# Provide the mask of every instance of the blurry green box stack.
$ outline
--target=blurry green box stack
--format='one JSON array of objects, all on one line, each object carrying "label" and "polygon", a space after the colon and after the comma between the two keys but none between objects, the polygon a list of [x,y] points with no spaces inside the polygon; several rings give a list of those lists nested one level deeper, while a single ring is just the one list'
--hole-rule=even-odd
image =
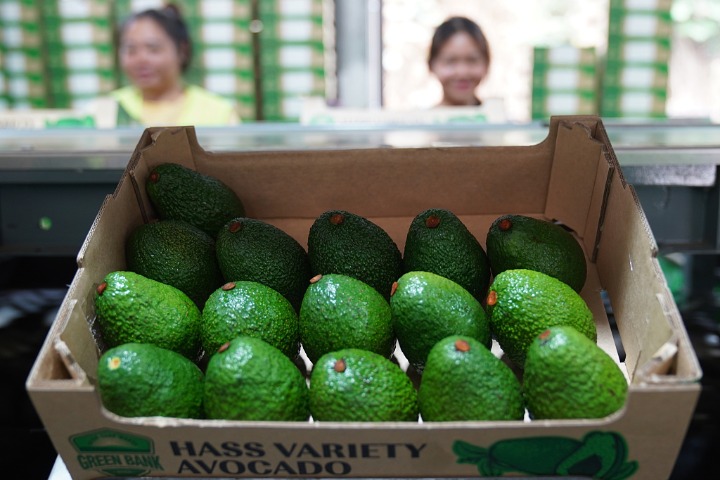
[{"label": "blurry green box stack", "polygon": [[304,98],[317,97],[326,98],[326,93],[332,82],[328,75],[333,72],[334,50],[333,35],[328,35],[328,29],[334,24],[334,13],[331,2],[324,0],[264,0],[259,2],[258,16],[262,26],[259,36],[260,56],[259,67],[261,83],[263,118],[270,121],[296,121],[300,116]]},{"label": "blurry green box stack", "polygon": [[29,108],[48,108],[47,87],[45,82],[44,61],[44,42],[42,26],[42,10],[35,0],[0,0],[0,40],[2,60],[2,72],[4,88],[5,101],[10,108],[24,109]]},{"label": "blurry green box stack", "polygon": [[602,79],[602,93],[600,107],[601,115],[605,117],[649,118],[661,118],[666,116],[666,106],[668,82],[668,64],[671,52],[672,20],[670,12],[673,0],[610,0],[608,44]]},{"label": "blurry green box stack", "polygon": [[533,54],[532,97],[531,115],[533,119],[546,119],[553,115],[570,115],[597,114],[597,55],[594,47],[581,48],[568,45],[559,46],[535,47]]},{"label": "blurry green box stack", "polygon": [[203,78],[196,83],[231,100],[236,104],[240,117],[244,120],[256,120],[254,73],[251,26],[252,18],[252,9],[251,0],[204,0],[196,3],[196,10],[191,18],[186,12],[186,18],[191,27],[191,35],[194,40],[196,63]]},{"label": "blurry green box stack", "polygon": [[0,45],[0,110],[9,109],[9,101],[6,89],[5,68],[3,49],[2,45]]},{"label": "blurry green box stack", "polygon": [[44,22],[48,61],[48,78],[50,90],[50,100],[53,107],[60,108],[82,108],[87,102],[116,88],[117,78],[113,38],[114,26],[111,3],[103,0],[43,0]]}]

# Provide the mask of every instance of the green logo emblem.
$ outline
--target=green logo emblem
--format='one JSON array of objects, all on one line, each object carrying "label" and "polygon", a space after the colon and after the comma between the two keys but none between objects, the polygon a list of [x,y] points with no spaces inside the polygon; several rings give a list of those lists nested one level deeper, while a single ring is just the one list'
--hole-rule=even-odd
[{"label": "green logo emblem", "polygon": [[557,436],[544,436],[501,440],[485,448],[459,440],[454,442],[453,451],[457,456],[457,464],[475,464],[480,474],[486,476],[501,476],[507,473],[538,475],[585,476],[597,479],[610,480],[624,480],[633,475],[638,469],[637,461],[627,461],[627,444],[622,436],[614,432],[604,432],[594,431],[586,434],[582,440]]},{"label": "green logo emblem", "polygon": [[78,462],[83,469],[88,470],[93,469],[110,476],[137,476],[146,475],[155,470],[163,470],[158,457],[154,452],[154,445],[152,440],[146,437],[110,429],[101,429],[72,436],[68,439],[78,453],[77,458]]}]

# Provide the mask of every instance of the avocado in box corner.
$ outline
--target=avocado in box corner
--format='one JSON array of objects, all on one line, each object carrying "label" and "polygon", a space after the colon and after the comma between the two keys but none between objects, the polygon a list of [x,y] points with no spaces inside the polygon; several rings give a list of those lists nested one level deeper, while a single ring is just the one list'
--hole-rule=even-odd
[{"label": "avocado in box corner", "polygon": [[582,247],[571,233],[559,224],[523,215],[510,214],[497,217],[487,233],[486,243],[487,253],[493,275],[497,275],[508,269],[526,269],[539,271],[563,281],[579,293],[586,282],[587,270],[585,255]]},{"label": "avocado in box corner", "polygon": [[232,218],[245,216],[244,204],[234,191],[219,179],[203,174],[179,164],[171,163],[164,163],[153,168],[146,182],[146,191],[151,202],[155,208],[160,219],[183,220],[195,226],[214,238],[221,227]]},{"label": "avocado in box corner", "polygon": [[583,298],[567,284],[553,277],[537,271],[525,269],[505,270],[495,277],[489,288],[486,305],[491,330],[503,351],[517,367],[523,368],[527,350],[537,335],[553,325],[565,325],[572,326],[593,342],[597,341],[597,332],[593,314]]},{"label": "avocado in box corner", "polygon": [[201,311],[210,294],[223,284],[223,278],[217,262],[214,239],[198,228],[186,222],[178,220],[160,220],[140,225],[132,231],[125,245],[126,259],[128,269],[151,279],[174,286],[190,297]]},{"label": "avocado in box corner", "polygon": [[130,271],[115,271],[107,274],[95,291],[94,302],[97,321],[103,341],[108,348],[131,342],[148,343],[177,352],[192,360],[196,360],[200,352],[201,326],[201,312],[192,300],[177,288]]},{"label": "avocado in box corner", "polygon": [[97,373],[98,389],[103,405],[112,412],[125,417],[156,416],[183,418],[203,418],[203,387],[204,375],[197,365],[185,357],[175,352],[148,343],[126,343],[108,350],[99,358]]}]

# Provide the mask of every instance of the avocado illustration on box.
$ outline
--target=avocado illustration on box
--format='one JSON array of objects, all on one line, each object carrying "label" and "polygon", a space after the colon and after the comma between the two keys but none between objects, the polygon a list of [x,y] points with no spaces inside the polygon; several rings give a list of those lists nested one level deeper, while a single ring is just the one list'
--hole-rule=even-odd
[{"label": "avocado illustration on box", "polygon": [[480,474],[486,476],[502,476],[507,473],[518,473],[534,475],[574,475],[606,480],[623,480],[632,476],[638,469],[637,461],[627,461],[627,446],[623,437],[615,432],[592,431],[586,434],[582,440],[559,436],[544,436],[501,440],[485,448],[460,440],[454,442],[453,451],[457,456],[457,464],[475,464]]}]

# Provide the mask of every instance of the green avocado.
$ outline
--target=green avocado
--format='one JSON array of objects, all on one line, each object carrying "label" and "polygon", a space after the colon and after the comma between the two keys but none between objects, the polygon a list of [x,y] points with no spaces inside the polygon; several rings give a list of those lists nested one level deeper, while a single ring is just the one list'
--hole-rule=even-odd
[{"label": "green avocado", "polygon": [[97,375],[97,387],[104,407],[115,414],[126,417],[153,416],[188,418],[203,418],[203,385],[204,375],[197,365],[185,357],[175,352],[150,344],[133,342],[116,346],[104,352],[98,360]]},{"label": "green avocado", "polygon": [[453,212],[445,209],[434,208],[423,211],[414,218],[408,230],[403,255],[404,272],[415,271],[428,271],[445,277],[457,283],[468,290],[479,301],[484,300],[490,280],[490,266],[485,250],[476,238]]},{"label": "green avocado", "polygon": [[319,421],[356,422],[417,421],[418,415],[417,393],[410,379],[397,364],[384,356],[366,350],[350,348],[328,353],[322,356],[313,367],[310,379],[310,408],[313,419]]},{"label": "green avocado", "polygon": [[221,227],[232,218],[245,216],[245,209],[242,202],[235,192],[219,179],[212,176],[203,174],[197,171],[176,163],[165,163],[156,166],[150,172],[145,185],[148,196],[160,219],[183,220],[195,226],[214,238]]},{"label": "green avocado", "polygon": [[628,382],[617,364],[602,348],[572,327],[568,326],[554,326],[545,330],[536,337],[528,348],[523,377],[524,390],[529,413],[532,419],[601,418],[610,415],[623,407],[627,398]]},{"label": "green avocado", "polygon": [[392,323],[390,306],[380,293],[362,281],[346,275],[336,274],[314,276],[304,296],[299,316],[301,341],[305,352],[312,363],[326,353],[347,348],[358,348],[372,351],[389,358],[393,352],[396,343]]},{"label": "green avocado", "polygon": [[523,368],[526,351],[537,335],[553,325],[568,325],[574,327],[589,339],[595,343],[597,335],[593,314],[583,298],[567,284],[553,277],[537,271],[521,269],[503,271],[494,278],[489,288],[486,305],[491,330],[503,351],[517,367]]},{"label": "green avocado", "polygon": [[96,319],[105,346],[112,347],[131,342],[148,343],[177,352],[193,360],[197,359],[200,351],[201,312],[190,298],[177,288],[148,278],[130,271],[115,271],[107,274],[95,291],[94,300]]},{"label": "green avocado", "polygon": [[135,272],[152,279],[178,288],[191,298],[201,310],[209,295],[223,284],[223,277],[217,262],[214,239],[201,230],[186,222],[177,220],[159,220],[136,227],[131,233],[126,243],[126,259],[128,270]]},{"label": "green avocado", "polygon": [[203,350],[209,355],[215,353],[222,345],[238,336],[243,335],[259,338],[282,351],[286,356],[292,359],[296,358],[300,349],[299,323],[297,314],[287,299],[273,289],[260,283],[251,281],[239,281],[227,283],[211,294],[202,311],[201,338]]},{"label": "green avocado", "polygon": [[490,326],[485,312],[481,304],[467,290],[451,280],[430,272],[408,272],[401,276],[391,297],[390,303],[393,325],[401,350],[409,362],[418,372],[422,372],[429,352],[436,343],[446,337],[453,335],[464,335],[474,338],[487,347],[491,346]]},{"label": "green avocado", "polygon": [[423,421],[456,421],[523,420],[525,411],[522,389],[520,382],[508,365],[495,356],[487,347],[472,337],[458,336],[449,336],[435,344],[429,353],[418,391],[420,413]]},{"label": "green avocado", "polygon": [[305,249],[291,236],[277,227],[261,220],[246,218],[235,218],[225,224],[217,234],[216,245],[216,255],[220,269],[226,281],[256,281],[276,290],[286,297],[297,311],[310,279],[310,263]]},{"label": "green avocado", "polygon": [[552,222],[527,216],[510,214],[498,217],[491,226],[487,234],[486,243],[487,253],[492,271],[495,276],[508,269],[526,269],[539,271],[556,278],[570,285],[575,291],[580,292],[586,282],[587,272],[586,258],[582,246],[571,233],[560,225]]},{"label": "green avocado", "polygon": [[309,419],[308,397],[309,393],[305,377],[294,363],[279,350],[261,339],[245,336],[239,336],[226,344],[211,356],[206,367],[203,400],[207,417],[213,419],[272,421],[305,421]]},{"label": "green avocado", "polygon": [[388,301],[393,282],[402,275],[402,255],[396,244],[385,230],[368,219],[357,214],[342,210],[329,210],[317,217],[310,228],[308,238],[308,253],[313,275],[335,273],[347,275],[359,279],[374,288]]}]

